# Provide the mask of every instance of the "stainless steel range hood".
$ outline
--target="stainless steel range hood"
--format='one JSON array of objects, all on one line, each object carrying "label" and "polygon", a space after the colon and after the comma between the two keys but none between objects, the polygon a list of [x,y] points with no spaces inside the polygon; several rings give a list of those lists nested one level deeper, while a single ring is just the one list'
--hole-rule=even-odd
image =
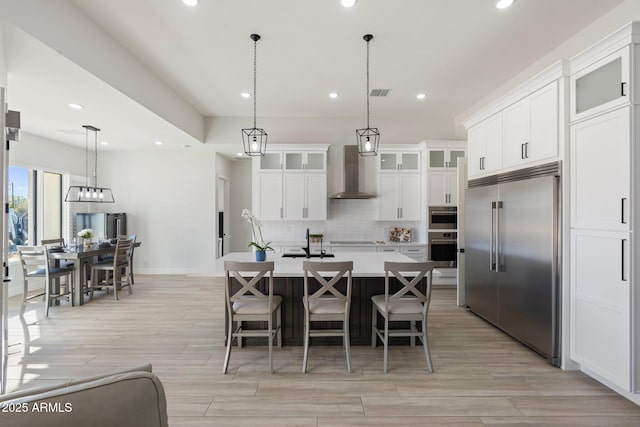
[{"label": "stainless steel range hood", "polygon": [[355,145],[344,145],[344,169],[345,191],[331,196],[332,199],[367,199],[374,198],[374,195],[362,192],[359,191],[359,158],[358,147]]}]

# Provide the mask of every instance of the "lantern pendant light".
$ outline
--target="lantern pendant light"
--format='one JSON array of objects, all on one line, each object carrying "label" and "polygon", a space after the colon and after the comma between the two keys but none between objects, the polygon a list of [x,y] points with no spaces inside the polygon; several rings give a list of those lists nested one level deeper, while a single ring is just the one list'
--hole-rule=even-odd
[{"label": "lantern pendant light", "polygon": [[253,128],[248,128],[242,129],[243,144],[245,153],[250,156],[264,156],[266,151],[267,139],[268,136],[264,129],[256,127],[256,94],[257,54],[257,42],[261,37],[257,34],[251,34],[250,37],[254,42],[254,55],[253,106]]},{"label": "lantern pendant light", "polygon": [[[97,133],[101,130],[91,125],[82,125],[86,132],[85,145],[85,165],[86,185],[82,186],[70,186],[65,197],[65,202],[79,202],[102,203],[115,203],[111,189],[106,187],[98,187],[97,180],[97,165],[98,161],[97,146]],[[89,131],[94,132],[94,151],[95,155],[94,164],[94,185],[90,186],[89,169],[89,154],[88,150],[89,140]]]},{"label": "lantern pendant light", "polygon": [[356,132],[357,137],[359,154],[362,156],[376,156],[377,154],[380,137],[380,131],[376,128],[371,128],[369,123],[370,107],[369,64],[369,44],[373,37],[371,34],[367,34],[362,37],[366,41],[367,47],[367,67],[366,71],[367,89],[366,95],[367,103],[367,128],[363,129],[357,129]]}]

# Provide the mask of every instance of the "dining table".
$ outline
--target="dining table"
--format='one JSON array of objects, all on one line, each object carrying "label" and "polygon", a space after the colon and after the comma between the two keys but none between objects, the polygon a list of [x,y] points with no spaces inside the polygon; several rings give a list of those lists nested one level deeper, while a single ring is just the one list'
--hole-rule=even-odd
[{"label": "dining table", "polygon": [[[74,268],[74,306],[80,306],[84,305],[84,285],[87,281],[86,274],[86,266],[98,257],[113,255],[115,252],[116,244],[95,244],[89,248],[80,244],[76,248],[70,247],[66,247],[59,251],[49,251],[49,256],[55,263],[55,267],[59,266],[61,261],[69,261],[73,262]],[[135,242],[134,247],[140,247],[142,242]]]}]

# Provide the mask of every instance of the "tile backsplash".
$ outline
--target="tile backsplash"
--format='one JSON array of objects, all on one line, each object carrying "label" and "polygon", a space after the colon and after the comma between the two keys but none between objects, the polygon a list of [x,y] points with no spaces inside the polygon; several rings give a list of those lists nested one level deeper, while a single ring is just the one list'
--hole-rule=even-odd
[{"label": "tile backsplash", "polygon": [[404,227],[412,229],[411,236],[412,242],[426,242],[425,232],[426,226],[426,221],[375,221],[378,199],[346,200],[339,200],[329,199],[328,204],[328,221],[291,221],[275,222],[265,221],[262,228],[263,235],[266,241],[299,241],[304,240],[306,228],[309,228],[311,233],[324,233],[324,241],[339,240],[389,240],[389,229],[393,227]]}]

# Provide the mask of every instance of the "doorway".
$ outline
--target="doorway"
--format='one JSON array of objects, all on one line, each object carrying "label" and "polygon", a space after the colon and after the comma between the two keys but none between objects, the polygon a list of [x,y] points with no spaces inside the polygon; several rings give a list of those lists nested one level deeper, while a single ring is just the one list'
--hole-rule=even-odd
[{"label": "doorway", "polygon": [[219,258],[229,252],[230,242],[230,219],[229,210],[230,198],[229,191],[230,181],[228,177],[222,176],[218,176],[217,189],[217,234],[217,242],[216,257]]}]

